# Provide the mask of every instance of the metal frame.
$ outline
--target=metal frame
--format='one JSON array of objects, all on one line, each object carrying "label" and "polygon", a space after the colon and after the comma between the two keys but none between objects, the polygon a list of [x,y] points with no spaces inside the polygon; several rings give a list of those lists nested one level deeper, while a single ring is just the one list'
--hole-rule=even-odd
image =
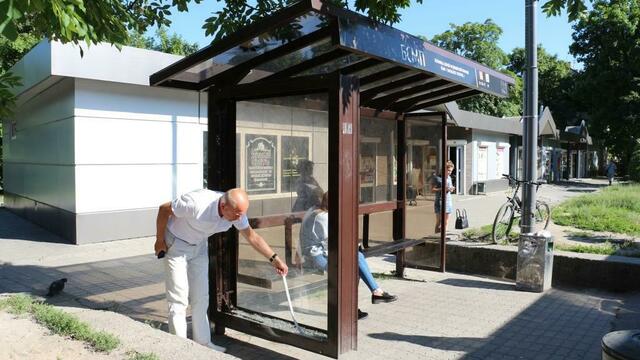
[{"label": "metal frame", "polygon": [[[421,241],[416,239],[406,239],[406,120],[405,113],[485,92],[504,96],[513,79],[472,61],[438,48],[431,44],[385,25],[376,23],[360,15],[317,0],[303,0],[220,40],[150,76],[150,85],[208,92],[208,179],[209,189],[226,190],[236,186],[235,155],[236,101],[317,93],[328,94],[329,144],[330,239],[329,248],[327,341],[316,340],[262,325],[234,316],[231,311],[237,306],[238,258],[238,233],[233,229],[209,238],[210,276],[210,317],[216,324],[216,333],[221,334],[229,327],[264,338],[289,344],[334,357],[357,348],[357,261],[359,169],[359,127],[361,115],[397,122],[397,193],[395,202],[365,206],[363,212],[393,211],[392,243],[366,249],[369,255],[395,252],[397,276],[402,276],[406,265],[404,249]],[[213,66],[204,69],[204,76],[188,71],[241,44],[290,23],[306,14],[313,14],[323,17],[325,26],[273,48],[214,74]],[[332,47],[308,59],[252,81],[251,72],[260,66],[327,39]],[[304,72],[354,54],[359,61],[341,64],[334,72],[302,76]],[[442,119],[442,174],[446,183],[446,113],[429,113]],[[442,226],[440,264],[436,270],[444,271],[446,258],[444,225]],[[274,221],[294,221],[289,218],[265,220],[264,225]],[[368,85],[367,89],[361,92],[360,88]],[[445,199],[443,186],[443,212]]]},{"label": "metal frame", "polygon": [[[300,73],[351,54],[363,56],[362,60],[352,64],[347,64],[337,71],[345,75],[352,74],[377,64],[388,63],[396,66],[359,78],[362,86],[407,72],[419,72],[404,79],[397,79],[363,92],[361,104],[380,110],[389,110],[404,113],[471,96],[484,91],[506,97],[508,85],[514,84],[513,79],[487,67],[442,49],[388,26],[374,22],[356,13],[316,0],[302,0],[294,5],[279,11],[197,52],[150,76],[150,83],[155,86],[165,86],[202,91],[212,87],[232,87],[259,66],[282,57],[325,39],[329,40],[332,47],[327,52],[281,70],[256,81],[253,83],[266,83],[278,80],[295,80]],[[184,72],[255,37],[288,24],[295,19],[306,14],[315,14],[325,18],[325,26],[296,38],[273,49],[264,52],[214,75],[201,79],[195,74]],[[191,77],[195,77],[193,82],[174,78],[180,74],[187,74]],[[435,81],[411,87],[406,86],[431,78]],[[361,41],[354,41],[362,37]]]}]

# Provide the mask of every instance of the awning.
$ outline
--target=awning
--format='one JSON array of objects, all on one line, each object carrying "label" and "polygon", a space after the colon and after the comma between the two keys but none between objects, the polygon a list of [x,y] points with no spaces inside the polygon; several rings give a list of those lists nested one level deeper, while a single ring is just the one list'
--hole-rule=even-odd
[{"label": "awning", "polygon": [[505,97],[514,81],[511,77],[443,49],[392,27],[375,22],[359,14],[316,0],[303,0],[250,25],[218,41],[152,75],[150,79],[151,85],[205,91],[211,88],[230,88],[242,84],[266,85],[291,79],[315,78],[339,71],[343,74],[358,76],[360,82],[360,106],[405,113],[483,93]]}]

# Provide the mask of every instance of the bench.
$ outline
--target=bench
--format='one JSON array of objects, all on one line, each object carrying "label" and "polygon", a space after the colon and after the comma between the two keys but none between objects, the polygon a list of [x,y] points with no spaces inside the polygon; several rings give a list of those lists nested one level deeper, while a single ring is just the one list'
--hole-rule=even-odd
[{"label": "bench", "polygon": [[[359,214],[363,216],[362,244],[365,257],[381,256],[387,254],[392,254],[396,255],[400,252],[408,248],[425,243],[425,239],[399,239],[383,244],[372,246],[369,243],[369,217],[371,214],[397,210],[397,202],[389,202],[370,204],[364,204],[359,206]],[[294,257],[293,246],[294,242],[293,235],[293,226],[302,222],[305,212],[299,212],[295,213],[253,218],[249,220],[251,226],[255,229],[262,229],[271,227],[284,226],[285,260],[288,267],[301,267],[298,261],[294,261]],[[275,274],[269,275],[264,274],[271,274],[269,263],[262,262],[251,265],[258,270],[254,274],[244,273],[239,273],[237,278],[239,282],[269,289],[273,288],[273,283],[279,279]],[[402,260],[396,262],[396,272],[400,277],[404,268],[404,257]]]}]

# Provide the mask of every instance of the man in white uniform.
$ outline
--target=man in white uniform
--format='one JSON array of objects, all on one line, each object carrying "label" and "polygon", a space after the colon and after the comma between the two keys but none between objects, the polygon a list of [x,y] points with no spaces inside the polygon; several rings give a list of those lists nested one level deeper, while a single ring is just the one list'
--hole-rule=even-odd
[{"label": "man in white uniform", "polygon": [[244,190],[235,187],[225,193],[204,189],[190,192],[160,206],[157,218],[157,233],[154,247],[156,255],[165,252],[165,270],[166,292],[169,309],[169,330],[173,334],[186,338],[187,329],[186,318],[186,309],[190,302],[192,310],[193,341],[219,351],[226,350],[211,343],[210,328],[207,312],[209,303],[207,238],[214,234],[227,231],[233,224],[251,245],[255,249],[269,260],[278,274],[286,275],[288,271],[287,265],[282,261],[261,236],[250,227],[246,214],[249,206],[248,196]]}]

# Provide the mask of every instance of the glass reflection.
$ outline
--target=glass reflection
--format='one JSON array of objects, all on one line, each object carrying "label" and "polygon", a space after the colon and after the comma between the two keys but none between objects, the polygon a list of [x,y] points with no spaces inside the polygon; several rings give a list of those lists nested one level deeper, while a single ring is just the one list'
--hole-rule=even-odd
[{"label": "glass reflection", "polygon": [[[236,155],[240,162],[240,171],[237,185],[246,189],[250,196],[251,204],[248,214],[256,230],[282,258],[288,255],[289,274],[287,278],[296,320],[301,325],[323,331],[327,330],[328,297],[327,274],[314,265],[311,258],[311,247],[305,247],[311,240],[312,234],[321,246],[328,238],[328,220],[328,215],[320,210],[322,197],[328,188],[328,127],[327,100],[325,95],[305,95],[238,102],[236,110],[237,122],[237,136],[242,146],[238,146]],[[290,331],[292,324],[283,281],[241,237],[239,250],[237,306],[247,310],[248,318]],[[316,338],[319,332],[305,331],[303,335]],[[315,225],[313,233],[308,231],[310,218]],[[315,252],[329,249],[320,246]]]},{"label": "glass reflection", "polygon": [[360,150],[359,165],[360,187],[360,204],[392,201],[396,199],[396,194],[397,180],[395,175],[397,167],[395,163],[396,155],[396,121],[372,118],[361,118],[360,123]]},{"label": "glass reflection", "polygon": [[202,63],[195,65],[187,70],[176,75],[171,79],[192,82],[200,82],[231,67],[242,63],[248,60],[285,44],[328,25],[327,18],[316,13],[308,13],[293,20],[288,24],[272,29],[219,54],[208,60]]},{"label": "glass reflection", "polygon": [[431,122],[419,120],[407,121],[407,170],[406,179],[407,183],[406,198],[406,237],[412,239],[425,239],[426,243],[424,246],[417,246],[407,250],[406,258],[409,265],[438,267],[440,262],[440,234],[436,232],[437,218],[435,204],[435,195],[433,188],[437,183],[437,179],[440,174],[441,153],[440,149],[442,129],[440,122]]}]

